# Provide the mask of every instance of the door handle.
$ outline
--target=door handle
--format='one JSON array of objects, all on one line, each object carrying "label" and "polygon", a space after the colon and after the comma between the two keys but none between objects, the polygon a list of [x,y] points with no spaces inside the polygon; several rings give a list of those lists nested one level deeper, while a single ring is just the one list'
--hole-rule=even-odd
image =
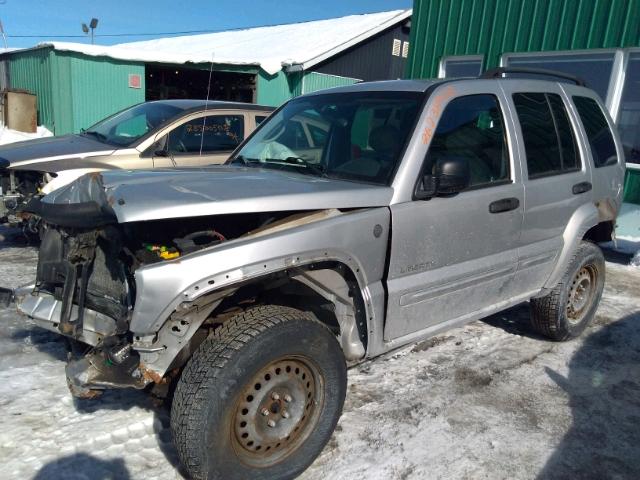
[{"label": "door handle", "polygon": [[520,204],[519,198],[506,198],[492,202],[489,206],[489,210],[492,214],[505,212],[517,209]]},{"label": "door handle", "polygon": [[589,182],[585,181],[574,185],[572,188],[572,193],[575,195],[587,192],[591,190],[593,185]]}]

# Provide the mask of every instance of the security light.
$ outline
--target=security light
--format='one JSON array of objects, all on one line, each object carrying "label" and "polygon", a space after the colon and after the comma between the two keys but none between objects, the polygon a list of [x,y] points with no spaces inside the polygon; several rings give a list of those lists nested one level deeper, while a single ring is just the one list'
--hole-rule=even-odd
[{"label": "security light", "polygon": [[94,31],[96,27],[97,29],[98,23],[98,19],[96,18],[92,18],[88,27],[86,23],[82,23],[82,30],[85,34],[89,34],[89,31],[91,34],[91,42],[93,45],[94,41]]}]

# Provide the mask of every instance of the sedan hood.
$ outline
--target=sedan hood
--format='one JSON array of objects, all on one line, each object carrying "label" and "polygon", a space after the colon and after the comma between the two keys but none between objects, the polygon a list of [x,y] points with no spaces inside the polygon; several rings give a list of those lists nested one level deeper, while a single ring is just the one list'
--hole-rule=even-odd
[{"label": "sedan hood", "polygon": [[68,185],[44,197],[43,202],[47,204],[74,204],[94,201],[112,210],[120,223],[163,219],[225,214],[298,210],[340,209],[389,206],[393,192],[393,188],[325,178],[285,171],[247,167],[218,166],[205,168],[125,171],[117,171],[87,175]]},{"label": "sedan hood", "polygon": [[[0,147],[0,158],[6,160],[11,168],[26,169],[33,169],[48,172],[55,172],[77,167],[77,160],[87,157],[99,155],[109,155],[115,151],[114,147],[82,135],[66,135],[64,136],[42,138],[13,143]],[[83,167],[88,166],[83,163]]]}]

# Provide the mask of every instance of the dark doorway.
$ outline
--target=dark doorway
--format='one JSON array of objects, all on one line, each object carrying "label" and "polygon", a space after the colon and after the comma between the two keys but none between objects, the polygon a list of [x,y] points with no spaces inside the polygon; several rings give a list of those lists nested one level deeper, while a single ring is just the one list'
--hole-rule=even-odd
[{"label": "dark doorway", "polygon": [[[146,100],[177,99],[206,99],[209,76],[209,69],[186,68],[182,66],[166,66],[146,65]],[[211,86],[209,96],[210,100],[221,100],[253,103],[255,96],[255,74],[228,72],[221,72],[213,70],[211,77]]]}]

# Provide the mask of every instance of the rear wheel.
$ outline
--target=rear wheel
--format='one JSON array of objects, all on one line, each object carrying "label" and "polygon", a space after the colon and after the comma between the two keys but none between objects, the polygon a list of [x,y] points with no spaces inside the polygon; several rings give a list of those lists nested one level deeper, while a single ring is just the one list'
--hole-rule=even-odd
[{"label": "rear wheel", "polygon": [[182,462],[194,479],[283,479],[294,478],[310,465],[330,438],[341,413],[346,391],[346,367],[344,357],[336,338],[327,327],[298,310],[277,306],[264,306],[251,309],[229,320],[201,345],[187,365],[178,383],[172,405],[171,424],[175,442]]},{"label": "rear wheel", "polygon": [[581,334],[594,317],[603,291],[605,278],[605,263],[603,254],[598,246],[588,241],[582,241],[573,257],[565,274],[559,283],[550,293],[543,297],[531,300],[531,311],[533,327],[540,333],[554,340],[560,341],[572,339]]}]

